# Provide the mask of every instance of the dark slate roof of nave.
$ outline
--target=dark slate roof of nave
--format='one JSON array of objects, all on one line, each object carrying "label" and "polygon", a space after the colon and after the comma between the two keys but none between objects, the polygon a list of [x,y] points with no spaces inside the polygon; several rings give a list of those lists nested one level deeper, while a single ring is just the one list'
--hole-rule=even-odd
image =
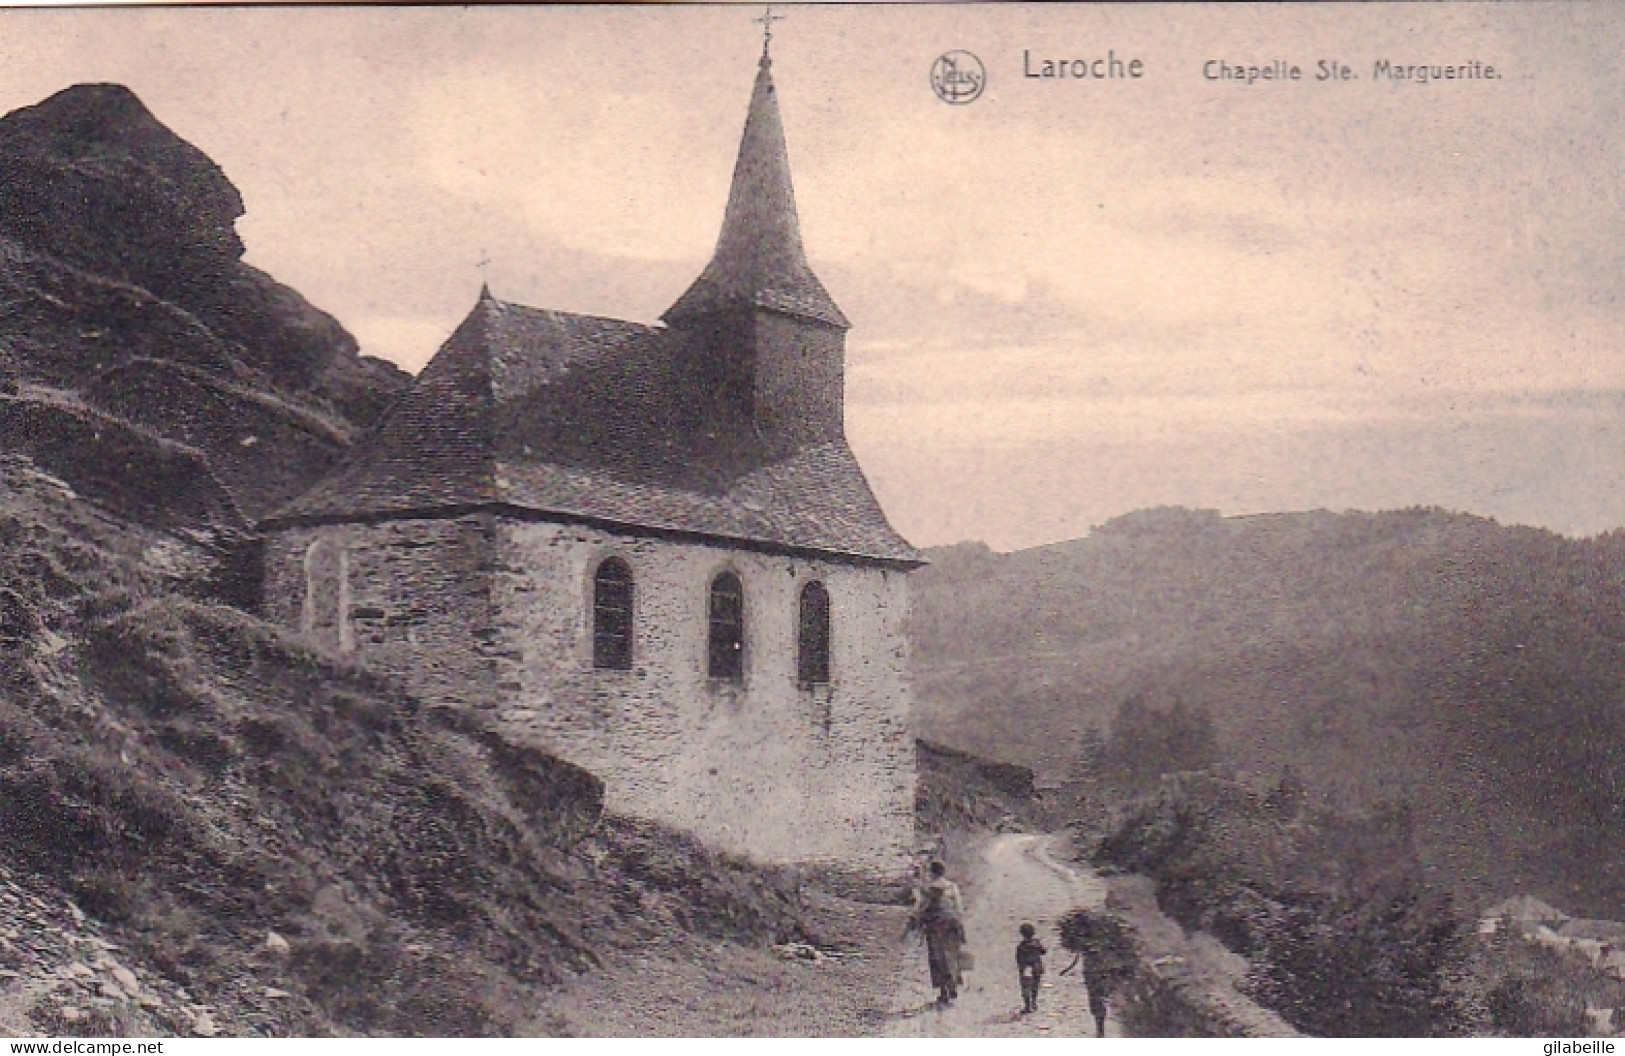
[{"label": "dark slate roof of nave", "polygon": [[730,542],[912,564],[921,555],[892,529],[844,440],[791,450],[772,450],[749,422],[731,420],[688,369],[702,357],[688,354],[681,333],[618,320],[527,308],[482,295],[478,304],[377,428],[359,441],[332,475],[263,523],[267,529],[298,523],[364,520],[494,504],[549,517],[708,537]]}]

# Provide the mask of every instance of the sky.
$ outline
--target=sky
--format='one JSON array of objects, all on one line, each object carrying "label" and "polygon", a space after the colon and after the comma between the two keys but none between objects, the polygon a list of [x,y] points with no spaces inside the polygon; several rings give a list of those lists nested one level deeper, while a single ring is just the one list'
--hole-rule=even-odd
[{"label": "sky", "polygon": [[[847,427],[852,446],[896,528],[919,546],[978,539],[1005,550],[1072,538],[1133,509],[1170,504],[1242,513],[1439,506],[1583,536],[1625,525],[1625,77],[1625,5],[782,6],[771,50],[810,263],[848,316]],[[0,110],[28,105],[75,82],[126,83],[163,122],[211,156],[243,193],[246,257],[336,316],[370,353],[418,370],[475,302],[483,272],[499,299],[653,322],[701,270],[715,242],[762,38],[754,7],[336,8],[0,10]],[[931,63],[950,49],[974,52],[988,73],[980,98],[949,106],[931,91]],[[1094,58],[1141,59],[1141,79],[1034,79],[1045,58]],[[1500,77],[1419,83],[1374,77],[1376,63],[1493,66]],[[1302,79],[1248,84],[1205,77],[1211,60],[1237,67],[1297,64]],[[1349,66],[1354,80],[1316,81],[1321,59]]]}]

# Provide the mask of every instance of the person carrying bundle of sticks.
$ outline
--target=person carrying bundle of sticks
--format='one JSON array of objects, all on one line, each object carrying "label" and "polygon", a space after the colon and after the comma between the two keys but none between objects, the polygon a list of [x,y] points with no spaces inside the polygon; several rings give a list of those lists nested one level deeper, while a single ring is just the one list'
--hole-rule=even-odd
[{"label": "person carrying bundle of sticks", "polygon": [[1075,955],[1073,961],[1058,975],[1067,975],[1081,964],[1083,980],[1087,989],[1090,1011],[1095,1020],[1097,1037],[1105,1037],[1109,1001],[1114,990],[1133,976],[1137,962],[1134,938],[1130,927],[1115,914],[1104,910],[1077,909],[1068,914],[1058,925],[1062,947]]}]

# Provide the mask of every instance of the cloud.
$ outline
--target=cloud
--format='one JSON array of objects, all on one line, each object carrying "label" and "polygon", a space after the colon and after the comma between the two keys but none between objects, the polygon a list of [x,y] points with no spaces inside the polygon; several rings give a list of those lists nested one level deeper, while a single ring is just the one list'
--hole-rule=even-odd
[{"label": "cloud", "polygon": [[[859,454],[902,528],[927,543],[974,534],[1013,545],[1064,537],[1138,505],[1174,502],[1233,510],[1435,502],[1578,531],[1624,521],[1615,394],[1625,389],[1625,139],[1625,84],[1613,72],[1625,43],[1625,15],[1609,5],[861,6],[796,7],[773,56],[807,246],[814,266],[851,318],[848,417]],[[0,103],[21,107],[79,80],[128,82],[163,120],[214,157],[244,192],[249,258],[351,326],[367,351],[416,365],[473,305],[482,255],[497,295],[529,304],[652,321],[699,272],[715,242],[760,43],[745,11],[724,7],[0,11]],[[1199,76],[1203,60],[1342,57],[1364,77],[1373,58],[1433,62],[1435,54],[1496,62],[1505,80],[1471,85],[1215,86]],[[1020,75],[1025,48],[1141,55],[1149,76],[1136,84],[1035,85]],[[949,46],[975,50],[993,78],[977,104],[948,108],[930,94],[924,71]]]},{"label": "cloud", "polygon": [[409,124],[419,169],[448,193],[500,209],[527,223],[535,235],[581,250],[638,259],[683,260],[716,236],[727,184],[701,200],[685,164],[684,132],[691,123],[667,92],[560,92],[544,68],[496,73],[467,69],[445,74],[419,90]]}]

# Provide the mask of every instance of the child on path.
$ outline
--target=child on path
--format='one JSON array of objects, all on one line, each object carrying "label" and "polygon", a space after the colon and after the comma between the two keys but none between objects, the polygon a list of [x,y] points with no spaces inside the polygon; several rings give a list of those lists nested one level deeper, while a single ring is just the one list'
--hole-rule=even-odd
[{"label": "child on path", "polygon": [[1021,940],[1016,949],[1016,960],[1023,1002],[1023,1013],[1037,1012],[1037,999],[1044,968],[1043,957],[1047,951],[1041,942],[1037,939],[1034,926],[1029,923],[1023,923],[1020,928]]}]

